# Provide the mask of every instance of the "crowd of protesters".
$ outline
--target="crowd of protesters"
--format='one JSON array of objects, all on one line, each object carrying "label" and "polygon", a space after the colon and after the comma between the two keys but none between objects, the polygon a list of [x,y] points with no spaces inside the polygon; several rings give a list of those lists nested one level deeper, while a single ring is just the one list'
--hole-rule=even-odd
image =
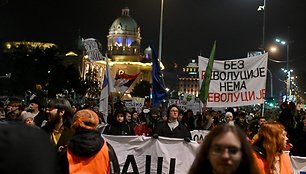
[{"label": "crowd of protesters", "polygon": [[[209,109],[202,113],[195,113],[191,110],[182,111],[177,105],[171,105],[166,108],[150,108],[146,106],[139,112],[134,108],[126,108],[122,102],[116,103],[114,107],[110,107],[107,118],[100,112],[97,105],[86,105],[80,106],[63,98],[55,99],[49,99],[47,103],[43,105],[36,95],[29,100],[28,105],[23,105],[21,101],[12,99],[7,103],[0,102],[0,125],[19,124],[24,124],[28,126],[45,132],[49,137],[57,152],[60,153],[64,152],[68,154],[67,146],[72,145],[71,150],[76,146],[76,142],[71,142],[75,136],[78,141],[79,136],[88,135],[93,137],[98,134],[92,133],[87,134],[72,125],[78,124],[73,122],[81,119],[74,118],[77,116],[83,118],[77,115],[78,111],[87,109],[87,112],[92,112],[96,114],[97,120],[92,127],[100,134],[119,135],[140,135],[151,136],[155,138],[162,136],[174,138],[181,138],[189,142],[192,138],[190,132],[194,130],[213,130],[220,125],[227,124],[235,127],[242,131],[250,144],[256,144],[261,143],[262,136],[259,129],[269,121],[277,122],[282,126],[288,137],[287,144],[282,150],[290,151],[290,154],[298,156],[306,156],[306,148],[303,147],[306,142],[306,112],[303,110],[297,110],[293,102],[289,103],[285,102],[280,106],[280,110],[276,116],[263,116],[258,112],[249,112],[239,108],[238,109],[228,108],[224,111],[220,111]],[[100,146],[95,150],[100,150],[104,144],[103,140],[99,140]],[[70,153],[68,157],[68,162],[74,162],[69,160],[74,154]],[[65,156],[67,170],[67,156]]]}]

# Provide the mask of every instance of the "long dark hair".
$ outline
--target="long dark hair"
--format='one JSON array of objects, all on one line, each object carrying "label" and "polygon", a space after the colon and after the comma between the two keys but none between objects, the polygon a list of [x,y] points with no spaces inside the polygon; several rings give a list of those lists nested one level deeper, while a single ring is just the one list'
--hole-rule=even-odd
[{"label": "long dark hair", "polygon": [[[46,107],[47,108],[54,108],[58,109],[58,113],[59,112],[62,110],[66,111],[65,112],[62,118],[63,118],[63,126],[70,128],[72,124],[73,116],[73,111],[70,102],[68,100],[60,98],[61,99],[51,99],[48,103]],[[51,131],[49,130],[53,131],[54,125],[50,125],[47,121],[46,126],[46,128],[44,129]]]},{"label": "long dark hair", "polygon": [[204,141],[201,145],[198,154],[195,159],[190,169],[189,174],[196,174],[203,173],[212,174],[213,172],[212,166],[209,160],[209,153],[213,140],[218,136],[222,134],[224,134],[228,132],[232,132],[238,138],[241,143],[242,160],[236,172],[238,174],[242,173],[245,174],[256,174],[258,173],[258,169],[256,165],[255,164],[254,157],[252,153],[252,149],[249,143],[247,142],[245,134],[238,128],[232,125],[227,124],[223,124],[216,127],[205,137]]}]

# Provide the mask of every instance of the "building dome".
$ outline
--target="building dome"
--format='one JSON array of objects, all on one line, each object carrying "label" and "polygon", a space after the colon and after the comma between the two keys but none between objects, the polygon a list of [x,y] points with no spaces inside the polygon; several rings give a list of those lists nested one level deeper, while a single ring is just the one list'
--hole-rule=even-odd
[{"label": "building dome", "polygon": [[109,35],[107,36],[108,40],[108,53],[114,62],[115,61],[139,61],[141,56],[140,55],[140,47],[141,43],[140,28],[132,17],[129,16],[129,9],[126,7],[122,9],[122,15],[113,22],[109,30]]},{"label": "building dome", "polygon": [[128,33],[133,32],[133,33],[137,32],[138,28],[136,21],[131,17],[129,15],[129,10],[126,6],[126,8],[122,9],[122,15],[113,22],[110,28],[110,33]]}]

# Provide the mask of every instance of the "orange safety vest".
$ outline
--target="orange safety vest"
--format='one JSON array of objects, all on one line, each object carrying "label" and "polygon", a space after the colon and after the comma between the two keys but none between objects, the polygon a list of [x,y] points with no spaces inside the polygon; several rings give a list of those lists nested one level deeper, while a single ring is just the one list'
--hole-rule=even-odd
[{"label": "orange safety vest", "polygon": [[[293,174],[293,171],[291,165],[290,159],[288,155],[284,153],[280,155],[280,174]],[[267,173],[265,170],[265,161],[260,155],[255,152],[254,151],[254,155],[255,161],[260,171],[260,174],[271,174],[269,173],[271,172]]]},{"label": "orange safety vest", "polygon": [[69,149],[68,147],[67,152],[67,157],[69,165],[69,173],[72,174],[109,174],[110,172],[110,168],[109,157],[108,148],[106,143],[104,140],[104,144],[98,153],[91,157],[80,157],[73,154]]}]

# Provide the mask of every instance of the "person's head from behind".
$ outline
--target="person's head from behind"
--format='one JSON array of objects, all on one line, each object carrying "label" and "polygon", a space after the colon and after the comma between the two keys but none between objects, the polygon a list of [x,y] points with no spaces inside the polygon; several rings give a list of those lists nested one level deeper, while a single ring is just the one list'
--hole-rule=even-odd
[{"label": "person's head from behind", "polygon": [[272,164],[274,160],[276,154],[282,152],[282,151],[286,145],[288,139],[287,136],[287,132],[285,131],[285,127],[281,124],[277,122],[271,121],[266,122],[268,123],[263,124],[260,128],[258,132],[258,139],[253,143],[256,145],[262,146],[264,149],[266,154],[267,164],[267,170],[269,170],[273,164]]},{"label": "person's head from behind", "polygon": [[48,174],[52,174],[59,173],[58,168],[58,163],[56,153],[54,147],[50,141],[50,137],[43,131],[29,126],[25,126],[21,124],[9,124],[5,125],[3,123],[0,127],[0,135],[1,163],[0,168],[1,174],[42,174],[40,173]]},{"label": "person's head from behind", "polygon": [[54,125],[59,123],[62,122],[65,126],[70,127],[72,122],[73,114],[72,108],[68,100],[64,99],[51,99],[47,105],[46,108],[46,113],[48,117],[48,123]]},{"label": "person's head from behind", "polygon": [[200,150],[190,170],[190,174],[206,173],[223,174],[248,173],[256,173],[257,169],[254,164],[254,158],[253,160],[252,150],[243,132],[238,128],[232,125],[228,124],[222,124],[213,129],[205,138],[203,143],[200,148]]},{"label": "person's head from behind", "polygon": [[72,129],[73,127],[76,131],[87,130],[93,130],[93,131],[97,130],[97,127],[99,123],[99,118],[97,114],[93,111],[88,109],[84,109],[76,112],[73,118]]}]

